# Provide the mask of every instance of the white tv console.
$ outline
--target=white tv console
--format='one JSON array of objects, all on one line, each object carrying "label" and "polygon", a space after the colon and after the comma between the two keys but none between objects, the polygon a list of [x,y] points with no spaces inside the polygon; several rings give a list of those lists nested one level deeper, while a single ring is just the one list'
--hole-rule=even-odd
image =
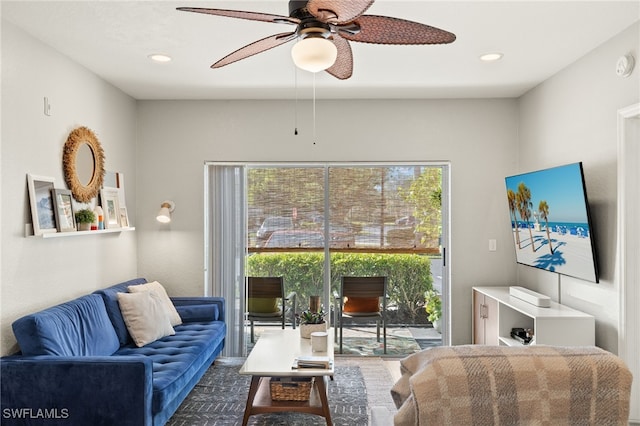
[{"label": "white tv console", "polygon": [[510,336],[512,328],[534,329],[534,344],[541,344],[561,346],[590,346],[595,345],[595,318],[590,315],[551,301],[549,307],[539,307],[511,295],[508,287],[473,287],[473,344],[516,346],[523,346],[520,342]]}]

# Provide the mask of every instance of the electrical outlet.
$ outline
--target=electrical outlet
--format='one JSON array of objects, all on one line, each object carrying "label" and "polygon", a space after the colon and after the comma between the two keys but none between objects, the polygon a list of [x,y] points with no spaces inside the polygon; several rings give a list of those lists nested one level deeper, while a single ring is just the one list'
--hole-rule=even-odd
[{"label": "electrical outlet", "polygon": [[489,251],[491,251],[493,252],[497,250],[497,241],[494,239],[489,239]]}]

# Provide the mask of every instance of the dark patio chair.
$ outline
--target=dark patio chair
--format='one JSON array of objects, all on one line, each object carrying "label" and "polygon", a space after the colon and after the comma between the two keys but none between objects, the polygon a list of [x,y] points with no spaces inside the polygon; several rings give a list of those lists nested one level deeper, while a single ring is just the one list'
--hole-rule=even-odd
[{"label": "dark patio chair", "polygon": [[335,310],[334,327],[336,333],[338,327],[340,333],[339,340],[339,352],[342,353],[343,347],[343,329],[344,319],[348,319],[352,322],[370,322],[375,321],[377,328],[377,341],[380,342],[380,330],[381,324],[383,329],[383,350],[385,355],[387,353],[386,334],[386,301],[387,277],[355,277],[343,276],[341,282],[341,291],[337,298],[337,305]]},{"label": "dark patio chair", "polygon": [[291,292],[285,298],[283,277],[247,277],[247,319],[249,320],[251,329],[251,342],[254,343],[254,322],[265,322],[269,323],[280,322],[283,330],[285,327],[285,318],[287,313],[286,302],[291,300],[291,322],[294,329],[296,328],[295,316],[296,306],[296,292]]}]

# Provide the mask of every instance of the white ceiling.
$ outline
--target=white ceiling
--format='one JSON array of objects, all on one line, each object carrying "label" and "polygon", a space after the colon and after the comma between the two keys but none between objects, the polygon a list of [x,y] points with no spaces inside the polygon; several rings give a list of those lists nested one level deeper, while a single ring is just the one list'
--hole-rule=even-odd
[{"label": "white ceiling", "polygon": [[[2,0],[2,17],[76,61],[136,99],[277,99],[308,98],[313,94],[313,74],[295,70],[290,57],[290,43],[216,70],[210,69],[210,65],[227,54],[249,43],[273,34],[294,30],[292,26],[180,12],[175,9],[181,6],[224,8],[288,15],[288,0],[222,1],[10,1]],[[366,13],[407,19],[444,29],[457,34],[454,44],[433,46],[388,46],[353,43],[354,73],[349,80],[341,81],[325,73],[315,75],[317,97],[338,99],[405,98],[517,97],[640,19],[640,1],[511,1],[377,0]],[[504,53],[504,59],[493,63],[482,63],[478,58],[481,54],[496,51]],[[169,54],[174,60],[165,64],[152,63],[146,56],[159,52]]]}]

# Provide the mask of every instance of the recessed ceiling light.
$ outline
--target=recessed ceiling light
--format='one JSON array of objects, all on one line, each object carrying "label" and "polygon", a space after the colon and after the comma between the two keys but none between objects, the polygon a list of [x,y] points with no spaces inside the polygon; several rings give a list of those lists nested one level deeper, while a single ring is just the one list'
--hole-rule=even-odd
[{"label": "recessed ceiling light", "polygon": [[490,53],[484,54],[479,57],[481,61],[490,62],[499,60],[503,57],[503,53],[499,53],[495,52],[497,53]]},{"label": "recessed ceiling light", "polygon": [[171,57],[165,54],[152,54],[148,56],[150,59],[156,62],[167,63],[165,62],[169,62],[173,59]]}]

